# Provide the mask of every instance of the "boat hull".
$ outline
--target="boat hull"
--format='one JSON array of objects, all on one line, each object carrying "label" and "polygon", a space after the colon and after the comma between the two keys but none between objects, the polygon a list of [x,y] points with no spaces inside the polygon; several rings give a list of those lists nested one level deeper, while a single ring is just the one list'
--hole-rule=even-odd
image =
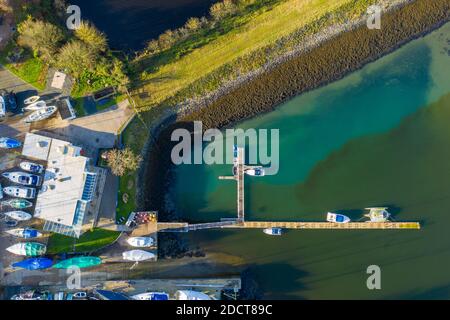
[{"label": "boat hull", "polygon": [[19,166],[20,166],[20,168],[26,171],[31,172],[37,174],[39,174],[43,172],[43,166],[35,163],[24,161],[26,162],[21,162]]},{"label": "boat hull", "polygon": [[21,142],[20,142],[17,140],[10,138],[4,137],[0,137],[0,148],[7,149],[12,149],[17,148],[21,146]]},{"label": "boat hull", "polygon": [[52,266],[53,263],[51,259],[45,258],[31,258],[12,264],[12,267],[19,268],[21,268],[29,270],[37,270],[46,269]]},{"label": "boat hull", "polygon": [[30,228],[17,228],[19,229],[14,229],[6,231],[6,233],[7,233],[14,236],[26,239],[29,239],[41,237],[43,235],[38,230]]},{"label": "boat hull", "polygon": [[132,251],[127,251],[122,254],[124,260],[132,261],[137,262],[153,259],[156,257],[153,253],[142,250],[130,250]]},{"label": "boat hull", "polygon": [[4,201],[3,200],[2,205],[6,205],[16,209],[23,209],[27,208],[32,207],[32,203],[24,199],[10,199],[12,200]]},{"label": "boat hull", "polygon": [[45,254],[46,250],[46,246],[40,243],[32,242],[26,242],[24,243],[18,243],[14,245],[7,248],[5,249],[10,252],[17,255],[33,257],[34,256],[39,256]]},{"label": "boat hull", "polygon": [[18,221],[26,221],[31,219],[32,217],[32,215],[26,212],[22,211],[9,211],[11,212],[6,212],[5,215],[8,216],[8,217]]},{"label": "boat hull", "polygon": [[91,257],[85,256],[87,257],[76,257],[64,260],[54,265],[53,268],[60,269],[67,269],[72,267],[85,268],[96,266],[101,264],[102,260],[98,257]]},{"label": "boat hull", "polygon": [[150,247],[154,245],[154,241],[153,238],[149,237],[132,237],[127,239],[127,243],[131,246],[136,247]]}]

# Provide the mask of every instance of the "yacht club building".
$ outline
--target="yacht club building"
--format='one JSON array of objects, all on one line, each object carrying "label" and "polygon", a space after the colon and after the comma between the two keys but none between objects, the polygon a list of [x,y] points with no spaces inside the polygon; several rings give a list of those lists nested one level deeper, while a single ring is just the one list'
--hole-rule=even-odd
[{"label": "yacht club building", "polygon": [[27,133],[24,143],[22,154],[29,158],[46,162],[46,167],[43,184],[37,196],[34,217],[44,220],[44,230],[78,238],[83,231],[83,227],[88,209],[92,211],[91,202],[95,195],[97,180],[97,174],[94,167],[90,166],[89,159],[83,155],[82,148],[73,145],[69,142],[31,133]]}]

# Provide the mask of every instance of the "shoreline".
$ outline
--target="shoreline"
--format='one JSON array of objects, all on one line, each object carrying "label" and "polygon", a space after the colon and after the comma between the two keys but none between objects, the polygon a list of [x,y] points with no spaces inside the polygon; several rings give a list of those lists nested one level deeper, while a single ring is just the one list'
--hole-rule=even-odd
[{"label": "shoreline", "polygon": [[[216,97],[207,96],[197,101],[194,108],[183,108],[176,110],[165,110],[153,124],[150,130],[152,138],[147,139],[143,152],[145,165],[139,169],[137,183],[137,202],[139,207],[158,210],[163,221],[183,221],[183,217],[178,214],[170,198],[173,179],[173,166],[170,162],[170,151],[172,146],[170,135],[173,129],[180,127],[191,129],[192,120],[203,120],[203,129],[214,128],[226,128],[250,118],[272,111],[281,104],[302,93],[316,89],[338,80],[372,62],[396,50],[407,43],[423,36],[439,28],[449,21],[449,5],[446,1],[438,0],[432,4],[434,11],[428,10],[430,5],[426,0],[413,1],[400,1],[382,16],[382,30],[367,30],[365,24],[361,26],[361,21],[343,27],[341,32],[309,49],[297,48],[276,60],[258,74],[245,75],[245,80],[240,79],[238,83],[232,82]],[[314,71],[317,77],[308,82],[304,81],[303,73],[291,74],[290,70],[302,70],[301,67]],[[396,30],[397,21],[408,22],[408,30]],[[359,43],[370,44],[364,52]],[[365,53],[355,58],[353,50]],[[316,61],[316,69],[312,65],[317,57],[322,58],[320,63]],[[345,59],[346,55],[354,60]],[[335,54],[340,53],[344,58]]]}]

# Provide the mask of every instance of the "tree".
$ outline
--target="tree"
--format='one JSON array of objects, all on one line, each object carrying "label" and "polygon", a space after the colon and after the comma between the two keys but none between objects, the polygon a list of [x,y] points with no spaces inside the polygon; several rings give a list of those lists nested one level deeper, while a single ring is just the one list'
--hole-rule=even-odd
[{"label": "tree", "polygon": [[64,41],[64,35],[61,29],[50,23],[39,20],[33,20],[30,16],[26,20],[19,24],[18,28],[19,36],[18,41],[20,45],[31,48],[34,51],[46,61],[54,61],[54,57],[63,39]]},{"label": "tree", "polygon": [[57,63],[58,66],[69,71],[76,79],[86,70],[92,71],[95,65],[96,59],[97,58],[95,54],[84,42],[77,40],[72,40],[64,45],[61,49],[58,56]]},{"label": "tree", "polygon": [[96,52],[105,52],[107,49],[107,40],[105,35],[88,22],[84,21],[81,21],[80,25],[75,31],[75,36],[86,44]]},{"label": "tree", "polygon": [[201,23],[200,19],[195,17],[192,17],[188,19],[185,25],[186,29],[191,30],[189,31],[194,31],[200,28],[201,27]]},{"label": "tree", "polygon": [[224,1],[213,4],[210,9],[210,14],[214,20],[219,20],[237,11],[237,6],[230,0],[224,0]]},{"label": "tree", "polygon": [[104,153],[104,157],[105,157],[108,165],[111,169],[112,173],[117,176],[123,176],[128,170],[132,171],[136,170],[139,166],[139,165],[142,160],[142,156],[134,154],[132,150],[127,148],[121,150],[117,149],[112,149]]}]

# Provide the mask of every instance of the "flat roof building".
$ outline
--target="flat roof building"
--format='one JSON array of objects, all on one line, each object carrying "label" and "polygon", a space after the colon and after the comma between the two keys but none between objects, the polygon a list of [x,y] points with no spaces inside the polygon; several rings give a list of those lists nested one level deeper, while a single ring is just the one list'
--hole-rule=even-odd
[{"label": "flat roof building", "polygon": [[24,143],[22,154],[27,157],[45,161],[47,162],[43,183],[37,197],[34,217],[45,220],[44,230],[78,238],[82,232],[82,226],[87,208],[94,195],[96,184],[97,174],[90,171],[89,158],[83,156],[81,148],[73,145],[69,142],[51,138],[31,133],[27,133]]}]

